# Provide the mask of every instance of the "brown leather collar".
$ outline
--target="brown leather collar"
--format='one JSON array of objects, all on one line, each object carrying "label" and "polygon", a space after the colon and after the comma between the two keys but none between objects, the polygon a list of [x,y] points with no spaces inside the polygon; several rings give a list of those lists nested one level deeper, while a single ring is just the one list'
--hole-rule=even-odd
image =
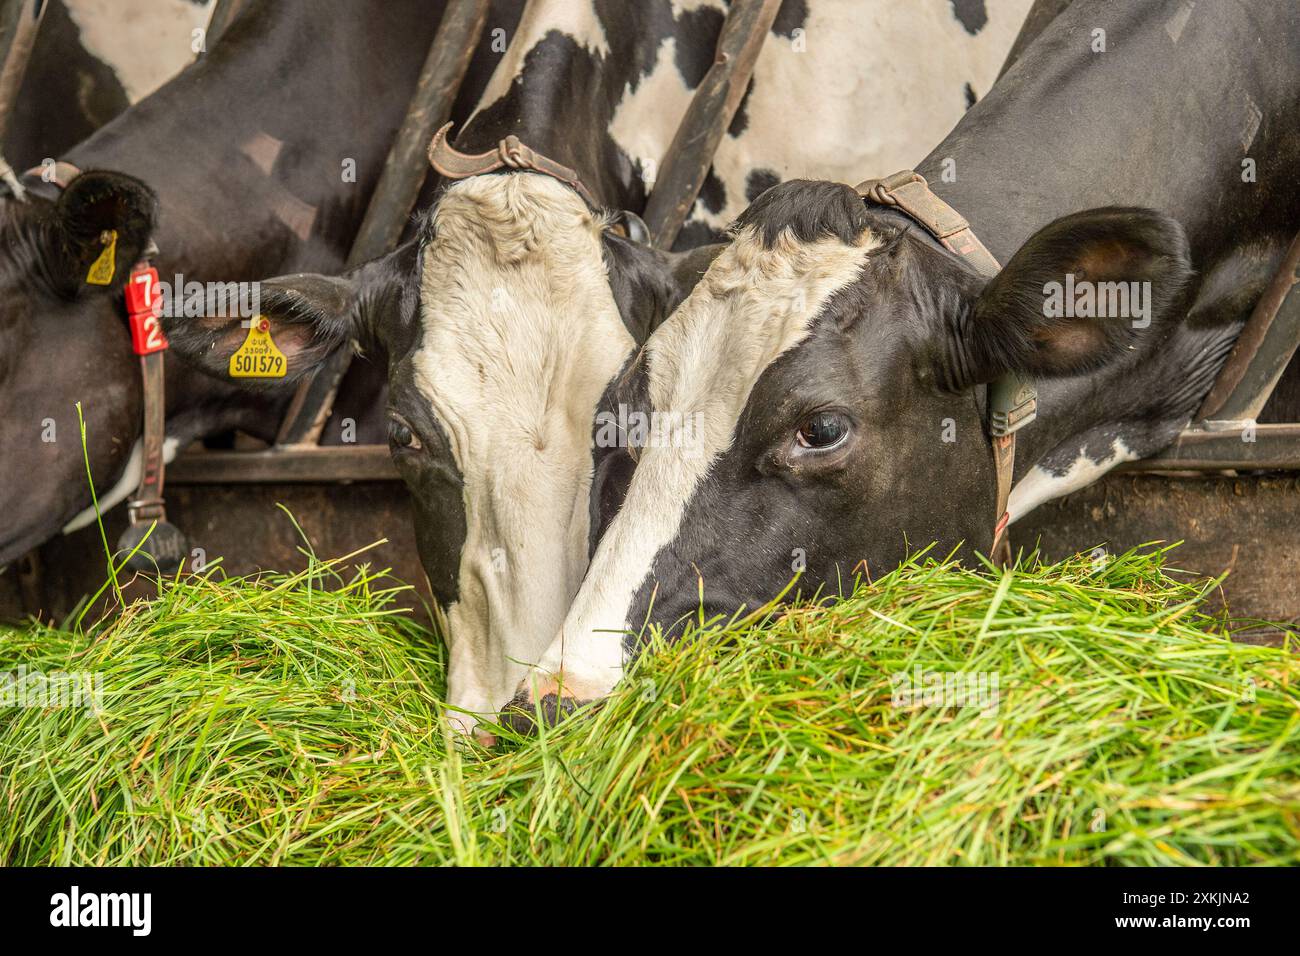
[{"label": "brown leather collar", "polygon": [[505,168],[534,172],[549,176],[573,188],[591,208],[598,208],[598,204],[580,179],[576,171],[545,156],[523,143],[513,134],[501,140],[495,149],[479,154],[464,154],[450,145],[447,135],[454,123],[449,122],[438,130],[431,141],[428,151],[429,164],[444,177],[459,180]]},{"label": "brown leather collar", "polygon": [[[861,182],[855,189],[866,201],[900,210],[924,229],[947,249],[964,259],[983,275],[994,276],[1001,268],[996,259],[975,235],[963,217],[931,191],[924,177],[912,170],[904,170],[888,177]],[[1016,431],[1033,421],[1036,415],[1037,395],[1033,385],[1013,374],[1009,374],[988,385],[989,421],[988,425],[995,466],[997,487],[996,524],[990,555],[1003,564],[1009,563],[1011,557],[1007,529],[1009,518],[1007,507],[1011,490],[1015,457]]]}]

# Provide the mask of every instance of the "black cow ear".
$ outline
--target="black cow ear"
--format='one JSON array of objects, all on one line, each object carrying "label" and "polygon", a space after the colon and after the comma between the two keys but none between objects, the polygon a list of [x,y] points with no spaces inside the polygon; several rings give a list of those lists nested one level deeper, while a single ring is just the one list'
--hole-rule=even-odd
[{"label": "black cow ear", "polygon": [[198,317],[163,316],[163,325],[173,351],[211,375],[251,387],[274,387],[292,384],[319,369],[337,350],[365,345],[377,339],[376,328],[390,309],[398,309],[411,280],[401,270],[404,249],[339,276],[304,273],[284,276],[253,283],[256,293],[240,300],[252,304],[248,314],[209,314]]},{"label": "black cow ear", "polygon": [[75,177],[61,193],[54,207],[56,234],[55,267],[52,271],[63,291],[70,295],[98,289],[119,292],[131,269],[148,247],[157,223],[158,200],[155,194],[146,184],[132,176],[109,171],[88,171]]},{"label": "black cow ear", "polygon": [[1073,214],[1056,220],[1034,234],[956,319],[960,369],[947,376],[958,388],[991,381],[1010,371],[1033,377],[1058,377],[1090,372],[1155,338],[1174,312],[1192,275],[1187,239],[1179,223],[1150,209],[1106,207]]}]

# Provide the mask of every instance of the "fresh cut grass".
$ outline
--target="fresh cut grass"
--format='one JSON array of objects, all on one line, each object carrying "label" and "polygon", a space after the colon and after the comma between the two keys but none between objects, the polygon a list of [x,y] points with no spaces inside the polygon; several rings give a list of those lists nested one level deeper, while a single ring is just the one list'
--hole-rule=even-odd
[{"label": "fresh cut grass", "polygon": [[[1166,551],[1137,551],[1098,562],[1086,557],[1000,572],[920,557],[830,606],[798,606],[755,622],[705,628],[688,640],[646,653],[604,707],[530,740],[507,735],[493,750],[453,740],[442,719],[445,655],[437,638],[394,607],[395,582],[366,571],[344,582],[327,563],[300,574],[224,579],[217,570],[161,583],[158,599],[78,632],[36,625],[0,633],[0,773],[0,863],[9,865],[708,864],[1292,864],[1300,862],[1300,664],[1290,636],[1281,648],[1238,644],[1201,606],[1208,586],[1182,583],[1164,571]],[[61,674],[89,675],[94,699],[82,706],[30,706],[32,693]]]}]

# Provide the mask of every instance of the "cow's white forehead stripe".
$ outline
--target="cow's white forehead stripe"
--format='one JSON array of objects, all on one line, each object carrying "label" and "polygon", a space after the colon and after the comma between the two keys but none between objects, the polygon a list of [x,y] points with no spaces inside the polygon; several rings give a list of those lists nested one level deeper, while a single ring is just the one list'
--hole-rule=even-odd
[{"label": "cow's white forehead stripe", "polygon": [[563,671],[578,695],[607,691],[622,671],[622,642],[618,632],[641,623],[626,620],[630,606],[657,553],[677,536],[687,505],[715,460],[727,450],[752,390],[761,375],[778,357],[807,338],[814,318],[833,294],[855,281],[878,240],[868,232],[852,247],[833,239],[804,244],[785,233],[772,249],[765,249],[751,229],[740,234],[715,261],[689,297],[647,343],[649,392],[654,412],[697,417],[700,449],[660,446],[643,449],[623,505],[598,546],[586,578],[566,620],[563,631],[541,662],[543,671]]},{"label": "cow's white forehead stripe", "polygon": [[421,299],[422,341],[413,359],[414,382],[449,438],[464,483],[467,535],[458,570],[459,599],[449,612],[451,654],[457,663],[449,696],[452,704],[491,714],[509,699],[527,664],[536,660],[558,628],[585,571],[588,543],[592,424],[600,396],[635,347],[613,299],[602,255],[601,223],[572,190],[544,175],[514,174],[470,178],[451,187],[438,204],[433,237],[422,252]]}]

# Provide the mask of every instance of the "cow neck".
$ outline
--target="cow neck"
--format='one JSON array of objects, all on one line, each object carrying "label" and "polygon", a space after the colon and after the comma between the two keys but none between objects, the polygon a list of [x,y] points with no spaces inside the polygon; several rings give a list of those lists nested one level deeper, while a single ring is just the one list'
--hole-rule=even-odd
[{"label": "cow neck", "polygon": [[[1248,185],[1241,175],[1245,157],[1281,171],[1293,167],[1297,153],[1295,136],[1286,133],[1300,87],[1300,48],[1286,30],[1263,28],[1261,17],[1249,9],[1195,11],[1185,32],[1173,39],[1168,11],[1160,4],[1110,4],[1103,10],[1077,3],[1064,11],[916,168],[930,179],[934,191],[972,222],[994,254],[1006,261],[1036,230],[1065,215],[1106,205],[1152,207],[1182,223],[1201,274],[1240,244],[1273,241],[1280,252],[1294,235],[1297,205],[1293,174],[1261,175]],[[1123,41],[1104,53],[1093,51],[1090,35],[1122,30]],[[1210,69],[1206,62],[1269,63],[1269,69]]]},{"label": "cow neck", "polygon": [[[919,225],[945,248],[981,275],[991,277],[1001,270],[1000,264],[974,233],[969,224],[957,211],[934,194],[925,178],[912,170],[905,170],[885,178],[865,181],[854,188],[864,201],[900,211]],[[1009,373],[989,385],[987,426],[995,466],[996,486],[995,530],[989,555],[1005,565],[1011,560],[1007,530],[1009,519],[1008,506],[1012,484],[1016,449],[1016,432],[1033,421],[1036,414],[1037,396],[1033,386],[1013,373]]]}]

